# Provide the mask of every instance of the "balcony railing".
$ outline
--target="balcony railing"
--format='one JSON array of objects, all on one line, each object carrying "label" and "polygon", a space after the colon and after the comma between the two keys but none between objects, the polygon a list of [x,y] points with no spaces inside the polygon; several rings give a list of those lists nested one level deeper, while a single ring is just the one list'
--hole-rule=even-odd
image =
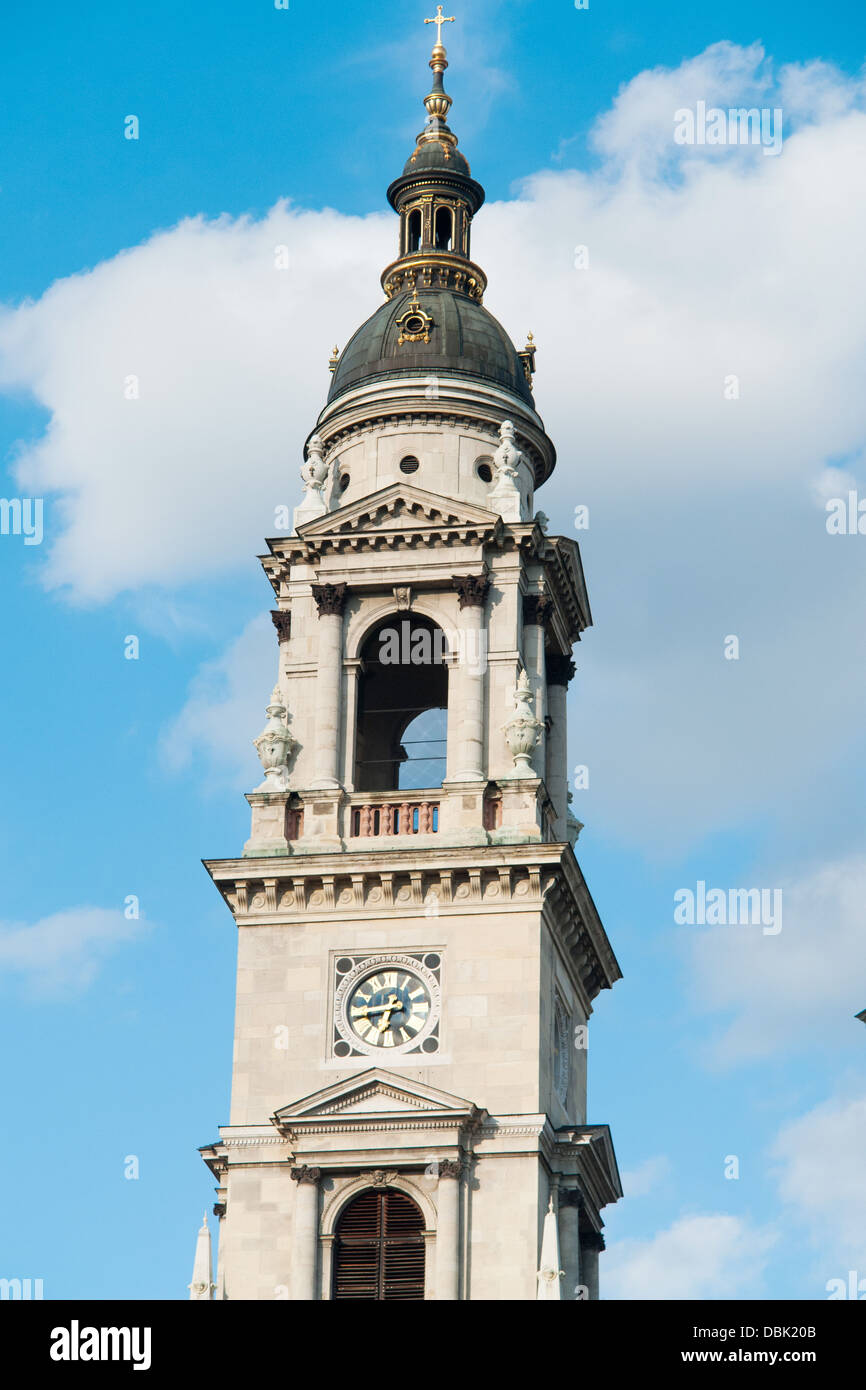
[{"label": "balcony railing", "polygon": [[384,801],[351,806],[350,811],[350,836],[363,838],[437,833],[439,828],[439,803],[432,801]]}]

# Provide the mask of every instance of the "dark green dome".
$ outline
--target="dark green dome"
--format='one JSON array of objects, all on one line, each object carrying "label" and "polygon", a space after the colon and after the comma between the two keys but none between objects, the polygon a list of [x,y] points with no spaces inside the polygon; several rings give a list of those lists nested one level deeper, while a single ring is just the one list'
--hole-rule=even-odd
[{"label": "dark green dome", "polygon": [[403,172],[404,176],[429,170],[440,170],[467,176],[471,176],[470,166],[463,154],[454,146],[450,148],[442,143],[434,140],[420,145],[406,163]]},{"label": "dark green dome", "polygon": [[504,328],[482,305],[463,295],[446,290],[417,290],[417,299],[422,311],[433,320],[428,327],[430,341],[405,341],[400,344],[401,326],[395,321],[405,315],[414,293],[407,290],[382,305],[351,338],[339,358],[328,397],[329,402],[355,386],[386,375],[457,373],[480,379],[509,390],[534,407],[533,398],[520,357]]}]

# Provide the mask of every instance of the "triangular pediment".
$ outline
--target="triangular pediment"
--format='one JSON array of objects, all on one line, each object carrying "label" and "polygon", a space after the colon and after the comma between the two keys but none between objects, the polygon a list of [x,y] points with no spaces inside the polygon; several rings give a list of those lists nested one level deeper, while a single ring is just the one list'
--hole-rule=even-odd
[{"label": "triangular pediment", "polygon": [[307,542],[365,531],[388,532],[411,530],[450,529],[492,530],[503,524],[498,514],[466,502],[437,495],[403,483],[395,483],[364,498],[309,521],[298,528],[298,536]]},{"label": "triangular pediment", "polygon": [[305,1122],[320,1121],[329,1117],[345,1119],[355,1116],[385,1116],[450,1117],[458,1121],[477,1114],[477,1107],[471,1102],[446,1092],[403,1077],[382,1068],[374,1068],[334,1084],[280,1109],[274,1116],[274,1123],[280,1128],[292,1128]]}]

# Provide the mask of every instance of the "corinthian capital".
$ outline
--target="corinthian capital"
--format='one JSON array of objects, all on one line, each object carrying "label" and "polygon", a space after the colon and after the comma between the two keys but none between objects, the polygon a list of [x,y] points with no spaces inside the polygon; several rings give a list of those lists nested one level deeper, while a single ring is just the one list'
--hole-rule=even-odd
[{"label": "corinthian capital", "polygon": [[438,1166],[438,1175],[440,1179],[446,1178],[459,1180],[464,1172],[464,1164],[458,1160],[447,1159],[440,1162]]},{"label": "corinthian capital", "polygon": [[490,585],[490,579],[485,575],[478,576],[454,576],[452,581],[454,588],[458,591],[460,611],[469,607],[483,607]]},{"label": "corinthian capital", "polygon": [[548,620],[553,609],[553,603],[550,597],[543,595],[526,595],[523,600],[523,620],[525,625],[531,625],[544,626]]},{"label": "corinthian capital", "polygon": [[550,684],[567,686],[576,673],[575,664],[569,655],[549,653],[546,658],[547,679]]},{"label": "corinthian capital", "polygon": [[296,1167],[292,1167],[290,1171],[291,1178],[301,1184],[310,1184],[314,1185],[318,1183],[321,1177],[321,1168],[303,1165]]},{"label": "corinthian capital", "polygon": [[337,584],[326,584],[312,585],[312,591],[320,618],[327,615],[342,615],[347,599],[348,587],[345,583]]}]

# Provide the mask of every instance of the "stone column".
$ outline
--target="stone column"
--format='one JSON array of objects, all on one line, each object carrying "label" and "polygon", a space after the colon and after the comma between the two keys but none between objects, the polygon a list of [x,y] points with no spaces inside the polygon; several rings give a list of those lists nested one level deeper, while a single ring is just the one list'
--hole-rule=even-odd
[{"label": "stone column", "polygon": [[315,690],[316,712],[314,765],[315,771],[311,787],[323,789],[340,787],[337,775],[341,728],[340,724],[342,671],[342,620],[347,594],[347,586],[343,584],[323,584],[311,586],[319,617],[318,663]]},{"label": "stone column", "polygon": [[564,1276],[562,1282],[562,1300],[576,1300],[579,1296],[579,1287],[581,1283],[579,1225],[579,1214],[583,1199],[580,1190],[574,1187],[564,1188],[560,1186],[558,1210],[559,1225],[560,1255]]},{"label": "stone column", "polygon": [[563,842],[567,839],[568,789],[567,702],[567,691],[568,683],[575,673],[574,663],[568,655],[549,654],[546,661],[548,710],[550,725],[547,741],[545,782],[556,816],[554,830],[557,841]]},{"label": "stone column", "polygon": [[321,1298],[328,1301],[332,1300],[333,1274],[333,1263],[335,1235],[333,1233],[326,1235],[321,1235],[319,1239],[321,1250]]},{"label": "stone column", "polygon": [[281,679],[285,679],[287,674],[289,647],[291,639],[291,611],[278,609],[271,612],[272,621],[276,630],[279,647],[279,658],[278,667]]},{"label": "stone column", "polygon": [[291,1176],[298,1184],[294,1208],[292,1239],[292,1253],[290,1295],[292,1301],[314,1301],[316,1297],[316,1284],[318,1241],[318,1183],[321,1176],[321,1169],[304,1165],[291,1168]]},{"label": "stone column", "polygon": [[582,1281],[588,1291],[588,1300],[593,1301],[599,1300],[599,1283],[598,1260],[599,1254],[605,1247],[604,1239],[600,1232],[592,1230],[586,1230],[581,1233],[580,1248],[581,1267],[583,1276]]},{"label": "stone column", "polygon": [[462,1174],[462,1164],[455,1160],[446,1160],[439,1163],[439,1178],[437,1194],[436,1281],[437,1301],[455,1301],[459,1299],[459,1235],[460,1189]]},{"label": "stone column", "polygon": [[486,576],[454,577],[453,584],[458,591],[461,620],[459,664],[451,670],[457,676],[454,696],[449,692],[449,719],[458,721],[460,733],[455,748],[457,766],[447,768],[447,781],[460,782],[485,780],[484,731],[485,681],[487,664],[485,608],[490,582]]},{"label": "stone column", "polygon": [[[545,627],[553,602],[545,595],[530,595],[523,598],[523,660],[533,694],[533,707],[536,718],[544,725],[547,713],[547,681],[545,667]],[[532,755],[532,766],[537,775],[546,779],[546,735],[544,731]]]}]

